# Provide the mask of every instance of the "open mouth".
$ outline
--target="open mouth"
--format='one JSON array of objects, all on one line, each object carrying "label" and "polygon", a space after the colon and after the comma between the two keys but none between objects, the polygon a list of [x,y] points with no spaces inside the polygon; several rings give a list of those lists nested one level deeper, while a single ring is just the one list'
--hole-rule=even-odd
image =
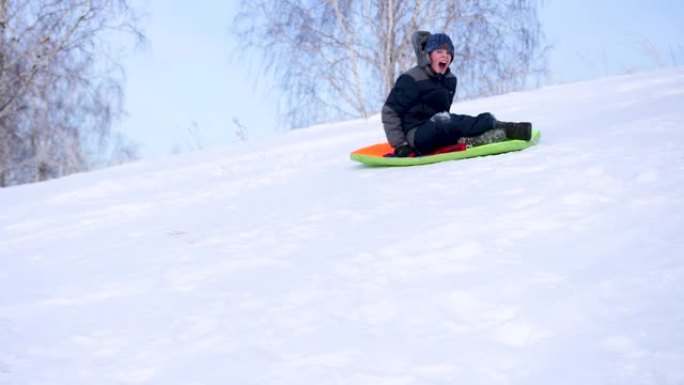
[{"label": "open mouth", "polygon": [[440,60],[438,63],[438,67],[441,71],[445,71],[447,68],[449,63],[445,60]]}]

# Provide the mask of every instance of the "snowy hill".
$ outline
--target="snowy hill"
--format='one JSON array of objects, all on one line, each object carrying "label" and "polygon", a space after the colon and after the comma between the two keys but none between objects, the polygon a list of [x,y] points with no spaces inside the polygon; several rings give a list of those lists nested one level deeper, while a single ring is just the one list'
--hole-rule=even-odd
[{"label": "snowy hill", "polygon": [[684,374],[684,69],[671,69],[541,89],[455,104],[451,111],[472,114],[489,110],[502,120],[531,120],[543,133],[541,144],[523,152],[412,168],[365,168],[348,160],[350,150],[385,139],[378,117],[310,128],[267,140],[139,163],[0,191],[0,384],[98,385],[397,384],[683,384]]}]

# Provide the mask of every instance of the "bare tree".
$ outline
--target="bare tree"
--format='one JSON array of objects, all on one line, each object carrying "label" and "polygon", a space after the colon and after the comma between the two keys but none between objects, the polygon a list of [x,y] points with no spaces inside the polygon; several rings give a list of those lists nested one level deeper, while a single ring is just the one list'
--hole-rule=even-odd
[{"label": "bare tree", "polygon": [[130,34],[139,40],[143,38],[135,25],[135,15],[125,0],[0,0],[0,141],[0,187],[49,179],[88,169],[103,162],[102,155],[107,147],[123,152],[112,156],[127,159],[135,153],[134,149],[122,147],[120,137],[113,146],[109,143],[111,123],[122,113],[122,93],[123,71],[117,64],[111,39],[121,33]]},{"label": "bare tree", "polygon": [[241,0],[239,11],[233,21],[233,32],[240,41],[240,56],[244,47],[256,49],[263,59],[264,69],[270,71],[284,92],[284,121],[294,127],[332,119],[367,116],[378,111],[398,75],[415,64],[410,38],[413,31],[424,30],[449,33],[453,38],[456,50],[452,68],[462,80],[459,84],[459,96],[468,97],[489,95],[523,88],[531,75],[544,71],[540,24],[536,15],[537,0],[378,0],[366,1],[344,0]]},{"label": "bare tree", "polygon": [[248,139],[248,128],[242,124],[238,118],[238,117],[235,116],[231,119],[235,126],[235,134],[238,140],[243,141],[247,141]]}]

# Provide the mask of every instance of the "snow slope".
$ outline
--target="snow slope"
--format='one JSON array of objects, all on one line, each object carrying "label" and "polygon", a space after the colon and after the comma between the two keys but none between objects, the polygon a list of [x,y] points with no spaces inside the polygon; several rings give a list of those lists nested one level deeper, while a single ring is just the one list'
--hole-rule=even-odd
[{"label": "snow slope", "polygon": [[309,128],[267,140],[133,164],[0,191],[0,385],[45,385],[361,384],[683,384],[684,375],[684,68],[602,79],[454,104],[452,111],[471,114],[490,110],[502,120],[531,120],[543,133],[542,144],[522,152],[411,168],[367,168],[349,161],[349,151],[385,139],[378,117]]}]

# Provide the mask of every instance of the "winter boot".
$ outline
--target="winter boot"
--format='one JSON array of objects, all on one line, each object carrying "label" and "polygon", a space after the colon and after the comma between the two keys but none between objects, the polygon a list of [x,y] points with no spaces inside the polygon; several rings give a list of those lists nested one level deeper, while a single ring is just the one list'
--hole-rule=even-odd
[{"label": "winter boot", "polygon": [[458,142],[464,144],[466,148],[470,148],[487,144],[505,141],[507,137],[504,129],[491,129],[478,136],[470,137],[464,137],[460,138]]},{"label": "winter boot", "polygon": [[504,130],[507,138],[512,139],[516,139],[528,141],[531,139],[532,133],[532,124],[528,122],[512,123],[514,122],[505,122],[495,121],[494,126],[495,128],[499,128]]}]

